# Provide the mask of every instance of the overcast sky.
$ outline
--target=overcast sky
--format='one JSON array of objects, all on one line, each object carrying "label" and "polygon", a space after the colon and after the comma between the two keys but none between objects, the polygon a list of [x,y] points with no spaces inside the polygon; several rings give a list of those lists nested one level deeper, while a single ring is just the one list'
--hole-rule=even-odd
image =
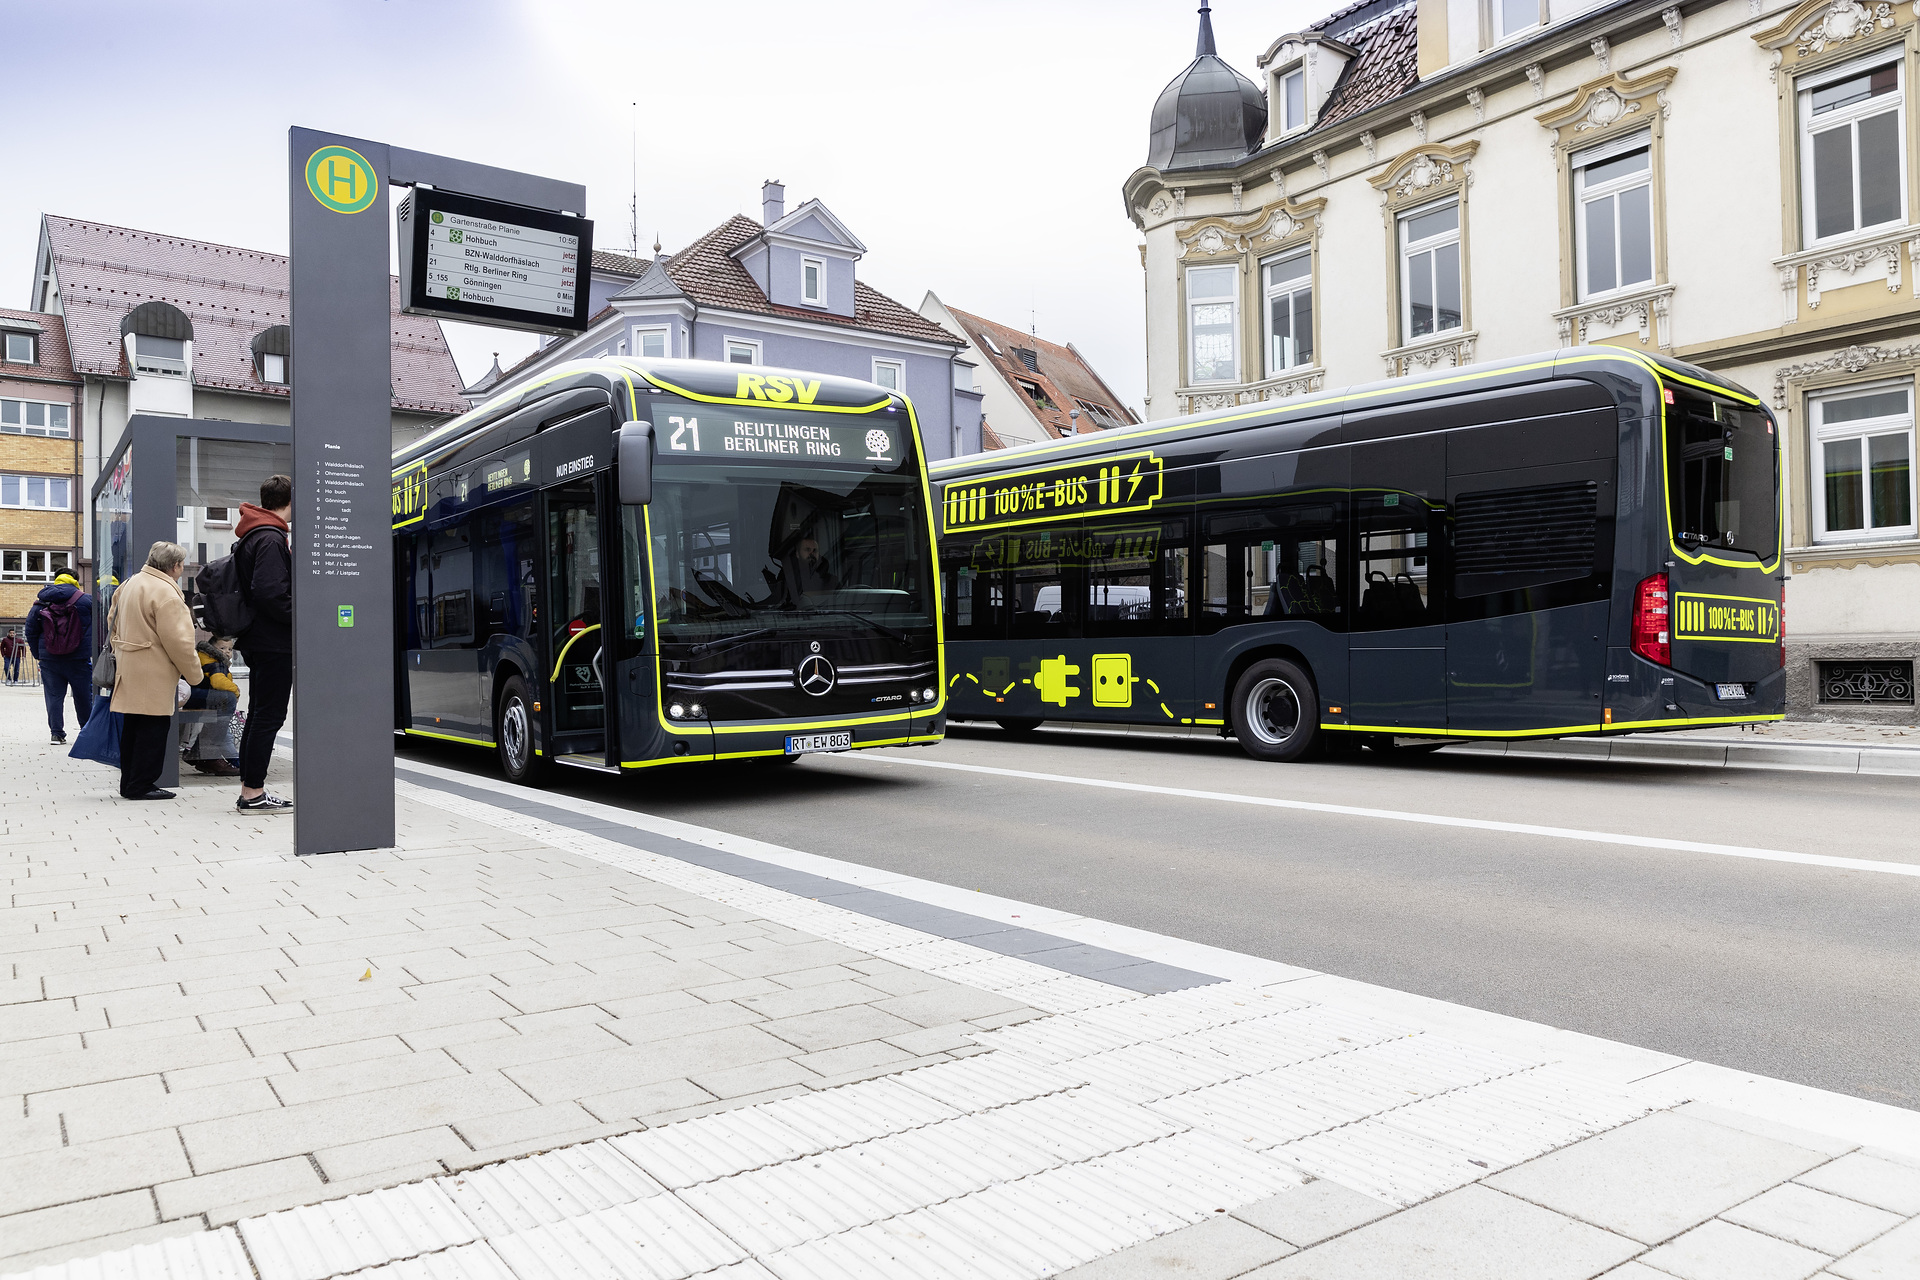
[{"label": "overcast sky", "polygon": [[[1143,292],[1136,233],[1118,191],[1146,154],[1148,113],[1158,92],[1193,56],[1197,0],[841,0],[819,3],[520,0],[303,0],[302,4],[0,0],[0,82],[29,125],[0,134],[0,305],[27,306],[39,216],[46,212],[265,250],[286,251],[286,129],[295,123],[586,183],[599,248],[627,247],[634,119],[638,124],[638,222],[643,255],[657,236],[670,253],[734,212],[758,217],[761,180],[784,179],[790,202],[820,197],[870,248],[857,270],[864,281],[913,308],[930,287],[952,305],[1077,346],[1137,410],[1144,392]],[[1336,0],[1222,0],[1213,16],[1222,54],[1246,75],[1271,38],[1337,8]],[[463,376],[478,376],[498,348],[505,363],[532,348],[528,335],[448,325]]]}]

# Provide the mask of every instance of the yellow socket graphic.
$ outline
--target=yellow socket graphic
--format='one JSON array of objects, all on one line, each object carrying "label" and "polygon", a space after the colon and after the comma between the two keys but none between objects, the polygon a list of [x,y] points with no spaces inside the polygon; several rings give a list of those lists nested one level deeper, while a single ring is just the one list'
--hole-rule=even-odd
[{"label": "yellow socket graphic", "polygon": [[1081,688],[1067,684],[1068,678],[1080,674],[1081,669],[1077,664],[1068,664],[1063,654],[1053,658],[1042,659],[1033,682],[1035,689],[1042,701],[1064,707],[1070,698],[1081,695]]},{"label": "yellow socket graphic", "polygon": [[1132,686],[1140,679],[1132,674],[1130,654],[1096,654],[1091,657],[1092,705],[1104,707],[1130,707],[1133,699]]}]

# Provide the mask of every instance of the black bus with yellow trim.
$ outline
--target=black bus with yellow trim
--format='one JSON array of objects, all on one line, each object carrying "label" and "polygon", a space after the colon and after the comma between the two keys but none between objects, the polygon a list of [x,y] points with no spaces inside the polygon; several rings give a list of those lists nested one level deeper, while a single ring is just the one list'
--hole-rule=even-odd
[{"label": "black bus with yellow trim", "polygon": [[911,402],[881,386],[822,375],[710,362],[602,359],[572,362],[482,404],[395,455],[392,481],[396,600],[396,732],[491,746],[509,779],[532,782],[552,763],[616,772],[684,762],[741,759],[790,761],[810,752],[937,743],[943,734],[945,702],[932,505]]},{"label": "black bus with yellow trim", "polygon": [[1417,746],[1456,740],[1598,735],[1781,719],[1784,707],[1779,436],[1771,413],[1750,393],[1700,369],[1608,347],[1584,347],[1034,445],[937,464],[951,715],[1025,731],[1047,720],[1215,727],[1259,759],[1296,760],[1317,746]]}]

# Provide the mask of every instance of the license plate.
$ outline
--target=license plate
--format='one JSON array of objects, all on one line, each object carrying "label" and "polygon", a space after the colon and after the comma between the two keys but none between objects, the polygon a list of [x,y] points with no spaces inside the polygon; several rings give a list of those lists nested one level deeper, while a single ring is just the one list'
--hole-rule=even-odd
[{"label": "license plate", "polygon": [[852,747],[852,732],[808,734],[789,735],[786,740],[786,753],[792,755],[811,753],[845,751]]},{"label": "license plate", "polygon": [[1720,683],[1716,685],[1717,697],[1721,700],[1743,700],[1747,698],[1747,690],[1745,684],[1739,683]]}]

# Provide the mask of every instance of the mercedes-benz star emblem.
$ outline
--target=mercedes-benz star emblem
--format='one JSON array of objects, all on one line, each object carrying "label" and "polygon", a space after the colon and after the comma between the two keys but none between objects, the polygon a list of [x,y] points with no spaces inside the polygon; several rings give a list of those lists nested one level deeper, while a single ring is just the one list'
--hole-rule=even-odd
[{"label": "mercedes-benz star emblem", "polygon": [[835,668],[829,660],[818,654],[812,654],[801,661],[795,671],[796,681],[802,690],[813,696],[823,696],[834,688],[837,678]]}]

